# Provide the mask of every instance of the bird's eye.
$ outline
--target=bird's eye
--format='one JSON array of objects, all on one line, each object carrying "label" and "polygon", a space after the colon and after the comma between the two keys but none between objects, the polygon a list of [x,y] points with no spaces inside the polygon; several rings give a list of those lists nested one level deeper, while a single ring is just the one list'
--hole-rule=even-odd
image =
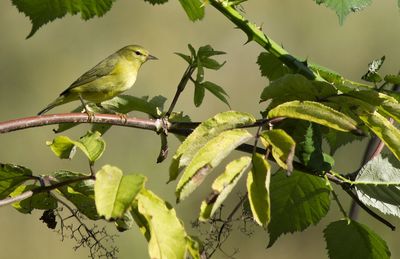
[{"label": "bird's eye", "polygon": [[141,56],[143,54],[139,51],[135,51],[135,54]]}]

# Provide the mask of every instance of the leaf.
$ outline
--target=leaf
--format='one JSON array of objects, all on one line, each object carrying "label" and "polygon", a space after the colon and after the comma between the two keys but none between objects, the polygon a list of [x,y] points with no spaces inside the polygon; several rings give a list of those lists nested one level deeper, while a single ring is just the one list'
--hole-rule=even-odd
[{"label": "leaf", "polygon": [[188,17],[191,21],[201,20],[204,16],[204,7],[201,1],[199,0],[178,0],[185,11]]},{"label": "leaf", "polygon": [[382,80],[381,76],[377,73],[378,71],[381,67],[384,62],[385,58],[385,56],[384,56],[379,59],[374,60],[368,65],[368,69],[367,73],[362,76],[362,79],[366,81],[376,83],[382,81]]},{"label": "leaf", "polygon": [[359,118],[365,123],[367,127],[377,135],[393,153],[399,160],[400,158],[400,131],[391,123],[384,117],[377,112],[376,111],[372,112],[366,111],[359,111]]},{"label": "leaf", "polygon": [[32,28],[27,38],[31,37],[41,26],[58,18],[64,17],[67,13],[73,15],[80,13],[82,19],[87,20],[96,16],[101,17],[102,16],[111,9],[112,5],[115,0],[102,0],[98,1],[92,0],[12,0],[13,5],[15,5],[19,11],[28,16],[32,23]]},{"label": "leaf", "polygon": [[273,81],[289,73],[292,73],[290,68],[289,68],[280,60],[275,56],[267,52],[263,52],[258,56],[257,63],[259,66],[261,73],[261,75],[266,77],[271,81]]},{"label": "leaf", "polygon": [[[20,212],[26,214],[31,213],[34,209],[45,210],[51,210],[57,208],[57,200],[52,196],[49,193],[44,192],[38,193],[30,197],[20,201],[13,203],[12,206]],[[27,191],[30,191],[39,187],[36,185],[19,185],[10,195],[10,197],[14,197],[18,196]]]},{"label": "leaf", "polygon": [[176,179],[182,169],[187,166],[199,149],[205,145],[208,141],[217,136],[223,131],[255,123],[255,118],[251,114],[232,111],[228,111],[220,113],[209,119],[201,123],[185,140],[179,147],[172,159],[169,171],[170,179],[169,177],[169,182]]},{"label": "leaf", "polygon": [[66,136],[58,136],[54,138],[52,142],[48,141],[46,143],[57,156],[62,159],[70,159],[74,156],[76,148],[77,147],[85,154],[91,163],[93,163],[100,158],[103,153],[105,149],[105,143],[101,136],[97,131],[93,133],[89,131],[85,136],[81,137],[79,141],[75,141]]},{"label": "leaf", "polygon": [[201,86],[209,91],[215,96],[223,102],[230,108],[229,102],[227,100],[228,95],[223,88],[211,82],[207,81],[200,83]]},{"label": "leaf", "polygon": [[335,11],[339,19],[340,26],[341,25],[342,25],[344,21],[348,14],[352,13],[350,12],[355,12],[360,11],[372,3],[372,0],[315,0],[317,4],[323,4],[328,7]]},{"label": "leaf", "polygon": [[248,174],[247,183],[248,201],[249,199],[250,206],[254,220],[261,226],[266,227],[270,221],[270,210],[271,206],[270,201],[270,187],[271,167],[267,160],[260,154],[256,153],[253,157],[252,162],[252,168],[250,173]]},{"label": "leaf", "polygon": [[400,75],[392,75],[388,74],[390,75],[385,75],[384,80],[386,82],[393,84],[400,84]]},{"label": "leaf", "polygon": [[334,129],[329,129],[328,133],[327,133],[323,136],[329,145],[330,149],[330,155],[334,155],[337,150],[341,147],[348,144],[353,142],[354,141],[361,141],[363,138],[361,136],[357,136],[353,134],[349,134],[345,132],[333,130]]},{"label": "leaf", "polygon": [[153,5],[158,4],[163,4],[169,1],[167,0],[145,0],[143,1],[148,2]]},{"label": "leaf", "polygon": [[128,230],[132,228],[133,227],[135,222],[134,221],[133,217],[131,213],[131,211],[128,211],[124,213],[123,217],[116,220],[115,223],[116,227],[119,232],[123,232]]},{"label": "leaf", "polygon": [[97,210],[100,216],[104,216],[106,220],[121,218],[124,214],[131,206],[133,201],[138,193],[143,189],[146,178],[140,175],[128,175],[124,176],[122,172],[119,168],[108,165],[104,165],[96,174],[96,180],[94,188],[95,194],[95,201]]},{"label": "leaf", "polygon": [[396,168],[389,162],[387,158],[382,158],[381,156],[377,156],[362,167],[357,176],[354,184],[359,198],[362,202],[379,210],[384,213],[400,217],[400,169]]},{"label": "leaf", "polygon": [[179,56],[185,60],[188,64],[192,64],[193,61],[191,56],[186,55],[181,53],[175,52],[175,54]]},{"label": "leaf", "polygon": [[272,155],[279,166],[290,172],[294,171],[293,170],[293,161],[296,143],[295,142],[290,135],[287,134],[284,130],[280,129],[276,129],[272,130],[268,130],[264,131],[260,134],[263,145],[267,147],[271,146],[272,150]]},{"label": "leaf", "polygon": [[260,102],[263,102],[272,99],[272,100],[268,107],[270,109],[276,106],[285,102],[297,100],[302,101],[315,101],[337,94],[337,90],[331,84],[323,82],[312,81],[299,74],[287,74],[276,80],[270,83],[269,86],[265,87],[262,93]]},{"label": "leaf", "polygon": [[132,214],[143,235],[144,235],[148,242],[148,249],[150,257],[155,259],[168,258],[187,258],[187,253],[191,254],[195,258],[200,258],[195,256],[200,251],[196,250],[196,242],[188,236],[179,218],[177,218],[176,213],[172,206],[158,197],[153,193],[146,189],[142,189],[138,195],[133,207]]},{"label": "leaf", "polygon": [[198,107],[202,104],[205,94],[205,90],[203,86],[199,83],[197,83],[195,84],[194,99],[194,103],[196,107]]},{"label": "leaf", "polygon": [[341,259],[345,258],[360,259],[383,259],[390,258],[391,253],[390,252],[385,241],[366,226],[355,221],[349,220],[341,220],[330,223],[324,231],[324,236],[327,243],[327,248],[330,259]]},{"label": "leaf", "polygon": [[319,124],[341,131],[348,131],[357,132],[357,123],[353,119],[346,115],[329,107],[317,102],[305,101],[302,102],[298,101],[293,101],[284,103],[276,107],[268,112],[268,118],[283,117],[293,118],[298,119],[305,120]]},{"label": "leaf", "polygon": [[30,179],[32,179],[32,171],[29,169],[21,166],[10,164],[6,164],[0,163],[0,200],[5,198],[11,193],[20,185],[26,181]]},{"label": "leaf", "polygon": [[[77,182],[71,183],[57,188],[60,193],[76,207],[79,211],[81,213],[91,220],[97,220],[101,217],[98,215],[95,203],[94,186],[95,181],[89,179]],[[85,174],[68,171],[62,170],[58,170],[53,175],[55,179],[59,182],[67,181],[75,179],[86,176]]]},{"label": "leaf", "polygon": [[251,161],[251,157],[244,156],[231,162],[227,165],[224,172],[217,178],[215,180],[212,185],[212,192],[208,196],[206,200],[202,202],[200,212],[200,220],[204,221],[212,217],[215,212],[221,205],[235,186],[243,174],[249,166]]},{"label": "leaf", "polygon": [[243,129],[233,129],[235,130],[224,131],[217,136],[210,140],[196,152],[179,181],[176,188],[177,203],[185,198],[199,186],[207,175],[227,156],[237,147],[250,139],[252,136],[249,132]]},{"label": "leaf", "polygon": [[294,170],[291,176],[287,177],[281,172],[274,174],[271,179],[270,189],[271,207],[271,220],[268,226],[268,230],[270,237],[268,247],[272,246],[281,234],[292,233],[296,231],[302,231],[312,224],[316,225],[328,212],[330,204],[330,191],[324,180],[318,177],[310,175]]}]

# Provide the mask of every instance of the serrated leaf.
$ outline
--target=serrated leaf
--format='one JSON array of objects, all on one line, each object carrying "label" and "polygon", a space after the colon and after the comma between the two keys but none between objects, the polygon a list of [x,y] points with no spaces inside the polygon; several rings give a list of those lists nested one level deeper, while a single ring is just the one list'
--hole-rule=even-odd
[{"label": "serrated leaf", "polygon": [[268,107],[270,109],[276,106],[285,102],[296,100],[303,101],[316,101],[325,98],[329,96],[336,95],[337,91],[334,86],[328,83],[322,82],[313,81],[309,80],[303,76],[298,74],[287,74],[276,80],[272,82],[266,87],[264,88],[260,98],[260,102],[271,100],[271,102]]},{"label": "serrated leaf", "polygon": [[[76,207],[79,211],[81,213],[87,217],[92,220],[98,220],[100,217],[97,212],[94,197],[94,180],[89,179],[78,182],[71,183],[57,188],[60,193]],[[63,170],[59,170],[54,173],[54,178],[61,182],[70,180],[86,176],[85,174],[68,171]]]},{"label": "serrated leaf", "polygon": [[387,158],[382,158],[381,156],[377,156],[362,167],[355,180],[355,185],[358,197],[362,202],[379,210],[384,213],[400,217],[400,169],[396,168],[389,162]]},{"label": "serrated leaf", "polygon": [[360,259],[389,259],[391,254],[385,241],[366,226],[355,221],[341,220],[330,223],[324,231],[324,237],[327,243],[327,248],[330,259],[341,259],[345,258]]},{"label": "serrated leaf", "polygon": [[372,3],[372,0],[315,0],[317,4],[323,4],[328,7],[335,11],[339,19],[339,23],[342,25],[344,21],[348,14],[352,13],[350,12],[355,12],[360,11]]},{"label": "serrated leaf", "polygon": [[[37,193],[30,197],[12,204],[13,207],[20,212],[25,214],[30,213],[35,209],[44,210],[51,210],[57,208],[57,200],[52,196],[49,193],[43,192],[41,193]],[[10,197],[18,196],[27,191],[30,191],[39,187],[36,185],[19,185],[11,194],[10,192]]]},{"label": "serrated leaf", "polygon": [[291,69],[287,67],[284,63],[275,56],[267,52],[263,52],[258,56],[257,63],[259,66],[261,73],[261,75],[267,77],[269,81],[273,81],[289,73],[291,73]]},{"label": "serrated leaf", "polygon": [[122,172],[119,168],[107,165],[105,165],[96,174],[96,179],[94,187],[96,207],[99,215],[104,216],[106,220],[121,218],[124,214],[131,206],[138,193],[143,189],[146,178],[140,175],[128,175],[124,176]]},{"label": "serrated leaf", "polygon": [[30,179],[32,179],[32,171],[29,169],[22,166],[15,165],[11,164],[6,164],[0,163],[0,200],[5,198],[11,193],[21,184],[26,181]]},{"label": "serrated leaf", "polygon": [[58,136],[54,138],[52,142],[48,141],[46,143],[57,156],[62,159],[70,159],[74,156],[76,148],[77,147],[85,154],[91,163],[93,163],[100,158],[103,153],[105,149],[105,143],[101,136],[97,131],[93,133],[89,131],[86,135],[80,138],[79,141],[75,141],[66,136]]},{"label": "serrated leaf", "polygon": [[400,131],[391,123],[387,119],[381,115],[376,111],[372,112],[364,111],[359,111],[359,118],[365,123],[368,128],[378,136],[393,153],[399,160],[400,158]]},{"label": "serrated leaf", "polygon": [[62,18],[67,14],[73,15],[80,14],[83,20],[87,20],[96,16],[101,17],[102,16],[111,9],[112,5],[115,0],[102,0],[98,1],[92,0],[12,0],[13,5],[15,5],[19,11],[24,13],[32,21],[32,28],[27,38],[31,37],[41,26],[58,18]]},{"label": "serrated leaf", "polygon": [[205,145],[198,150],[184,172],[177,185],[176,192],[177,202],[185,198],[199,186],[207,175],[227,156],[237,147],[252,138],[252,135],[247,131],[243,129],[235,129],[222,132],[217,136],[208,141]]},{"label": "serrated leaf", "polygon": [[248,198],[253,217],[256,222],[261,226],[266,227],[270,221],[271,216],[270,213],[271,204],[270,203],[270,189],[271,167],[267,160],[260,154],[256,153],[253,157],[252,162],[252,168],[248,175],[247,182],[247,186]]},{"label": "serrated leaf", "polygon": [[293,170],[293,164],[292,164],[294,156],[296,143],[291,136],[287,134],[284,130],[280,129],[276,129],[272,130],[263,131],[260,135],[262,144],[267,148],[271,147],[272,151],[272,155],[279,166],[290,172]]},{"label": "serrated leaf", "polygon": [[245,156],[240,158],[229,163],[226,167],[224,172],[217,178],[215,180],[212,185],[212,192],[208,195],[207,199],[202,202],[200,210],[200,220],[204,221],[212,217],[215,212],[221,205],[235,186],[240,178],[250,165],[251,159],[250,157]]},{"label": "serrated leaf", "polygon": [[179,147],[174,155],[170,166],[169,173],[170,177],[169,181],[175,180],[183,168],[187,166],[199,149],[205,145],[209,140],[217,136],[223,131],[255,123],[255,118],[251,114],[232,111],[229,111],[220,113],[209,119],[201,123],[185,140]]},{"label": "serrated leaf", "polygon": [[165,258],[186,258],[187,254],[191,254],[194,258],[198,258],[199,251],[195,248],[199,247],[196,242],[188,236],[181,222],[177,216],[175,211],[171,205],[158,197],[150,191],[145,189],[143,189],[137,196],[137,202],[134,204],[132,212],[133,217],[148,242],[148,249],[150,258],[158,259]]},{"label": "serrated leaf", "polygon": [[194,96],[194,103],[196,107],[199,107],[202,103],[205,95],[205,91],[204,87],[199,84],[196,83],[195,85]]},{"label": "serrated leaf", "polygon": [[188,17],[191,21],[201,20],[204,16],[204,7],[201,1],[199,0],[178,0],[185,11]]},{"label": "serrated leaf", "polygon": [[319,124],[341,131],[350,131],[357,132],[357,124],[355,120],[344,114],[329,107],[317,102],[305,101],[302,102],[298,101],[293,101],[284,103],[274,108],[268,112],[268,118],[283,117],[293,118],[298,119],[305,120]]},{"label": "serrated leaf", "polygon": [[223,102],[230,108],[230,106],[226,97],[228,97],[228,95],[223,88],[211,82],[207,81],[201,83],[201,86],[209,91],[215,96]]},{"label": "serrated leaf", "polygon": [[297,231],[302,231],[312,224],[316,225],[328,212],[330,204],[330,190],[323,179],[295,170],[288,178],[284,173],[278,172],[271,177],[270,193],[271,201],[271,220],[268,226],[268,230],[270,237],[268,247],[272,246],[280,235]]}]

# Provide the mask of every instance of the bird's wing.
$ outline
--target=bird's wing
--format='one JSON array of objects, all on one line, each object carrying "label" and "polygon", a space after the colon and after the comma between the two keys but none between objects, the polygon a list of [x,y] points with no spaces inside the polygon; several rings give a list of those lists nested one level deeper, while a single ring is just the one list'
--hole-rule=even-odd
[{"label": "bird's wing", "polygon": [[105,59],[88,71],[81,76],[75,81],[65,90],[60,94],[60,96],[65,94],[66,93],[71,89],[82,85],[93,81],[104,76],[108,75],[114,69],[116,64],[118,61],[117,53],[114,53],[114,54]]}]

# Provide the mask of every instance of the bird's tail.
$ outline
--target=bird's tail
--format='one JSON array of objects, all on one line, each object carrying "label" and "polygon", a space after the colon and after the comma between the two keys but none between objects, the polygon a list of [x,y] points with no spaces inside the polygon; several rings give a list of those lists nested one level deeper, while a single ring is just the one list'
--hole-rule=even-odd
[{"label": "bird's tail", "polygon": [[41,115],[47,112],[53,108],[60,105],[68,102],[72,100],[66,100],[69,98],[67,98],[63,95],[62,95],[60,96],[38,113],[37,115]]}]

